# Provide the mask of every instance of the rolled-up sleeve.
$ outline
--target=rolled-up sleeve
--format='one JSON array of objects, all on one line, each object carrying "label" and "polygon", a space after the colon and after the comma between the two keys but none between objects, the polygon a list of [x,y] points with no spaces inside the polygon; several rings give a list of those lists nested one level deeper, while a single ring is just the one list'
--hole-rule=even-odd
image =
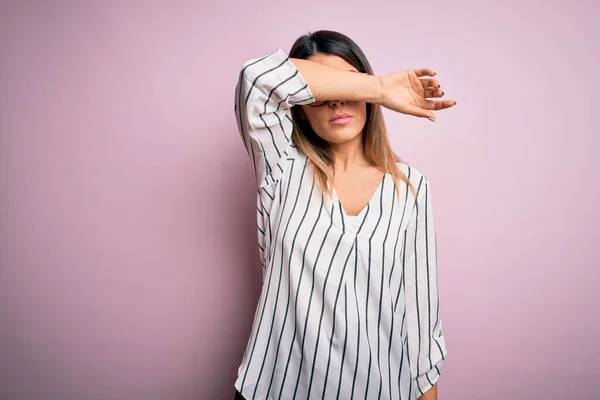
[{"label": "rolled-up sleeve", "polygon": [[248,152],[252,159],[256,174],[257,182],[261,187],[277,181],[283,171],[280,162],[286,158],[286,151],[291,142],[293,127],[290,109],[295,105],[309,104],[315,100],[306,82],[295,66],[281,48],[263,57],[248,60],[243,64],[235,90],[235,110],[238,129]]},{"label": "rolled-up sleeve", "polygon": [[413,385],[417,390],[417,395],[420,396],[429,390],[438,380],[447,354],[447,350],[439,313],[438,275],[437,260],[437,247],[434,223],[430,184],[426,177],[422,177],[418,189],[414,210],[407,231],[407,241],[406,256],[404,260],[404,272],[408,350]]}]

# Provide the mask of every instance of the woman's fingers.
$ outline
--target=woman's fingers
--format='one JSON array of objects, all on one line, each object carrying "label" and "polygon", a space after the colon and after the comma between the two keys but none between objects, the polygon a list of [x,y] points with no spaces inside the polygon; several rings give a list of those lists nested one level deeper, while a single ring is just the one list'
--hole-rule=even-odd
[{"label": "woman's fingers", "polygon": [[403,108],[401,112],[405,114],[412,115],[414,116],[427,118],[431,120],[432,120],[436,119],[433,113],[423,108],[410,104]]},{"label": "woman's fingers", "polygon": [[437,111],[449,108],[455,105],[457,101],[449,100],[428,100],[432,98],[439,98],[445,95],[438,80],[430,77],[437,75],[432,69],[417,69],[413,71],[419,80],[421,88],[415,88],[416,91],[422,93],[423,98],[416,97],[416,104],[410,104],[402,109],[402,113],[420,117],[427,118],[432,121],[435,121],[435,116],[432,111]]},{"label": "woman's fingers", "polygon": [[436,72],[430,69],[424,68],[422,69],[417,69],[413,70],[417,77],[430,76],[435,76],[436,74]]},{"label": "woman's fingers", "polygon": [[424,89],[431,88],[440,88],[440,84],[439,83],[436,79],[430,78],[423,78],[425,79],[420,79],[422,86]]},{"label": "woman's fingers", "polygon": [[402,113],[419,117],[426,118],[434,122],[435,122],[435,116],[430,110],[438,111],[444,109],[451,107],[457,103],[452,100],[433,101],[429,100],[425,100],[424,104],[420,107],[415,105],[410,104],[405,107],[401,110]]},{"label": "woman's fingers", "polygon": [[456,101],[450,100],[441,100],[443,101],[439,101],[435,102],[440,104],[436,105],[439,106],[438,110],[445,109],[449,108],[455,105],[456,105]]},{"label": "woman's fingers", "polygon": [[441,97],[444,95],[444,91],[440,89],[425,89],[424,92],[424,97],[426,98]]},{"label": "woman's fingers", "polygon": [[449,108],[455,105],[457,101],[449,100],[425,100],[419,104],[419,106],[424,109],[429,110],[440,110]]}]

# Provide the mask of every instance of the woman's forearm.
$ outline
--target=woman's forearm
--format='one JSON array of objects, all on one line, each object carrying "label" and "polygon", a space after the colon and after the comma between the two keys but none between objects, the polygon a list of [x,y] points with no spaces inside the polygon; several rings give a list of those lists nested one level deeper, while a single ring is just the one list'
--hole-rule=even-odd
[{"label": "woman's forearm", "polygon": [[324,64],[308,60],[294,58],[290,58],[298,70],[305,80],[316,101],[331,100],[339,100],[360,101],[380,104],[382,97],[380,79],[376,76],[339,69]]},{"label": "woman's forearm", "polygon": [[438,400],[437,391],[437,383],[436,383],[426,392],[421,396],[417,399],[420,400]]}]

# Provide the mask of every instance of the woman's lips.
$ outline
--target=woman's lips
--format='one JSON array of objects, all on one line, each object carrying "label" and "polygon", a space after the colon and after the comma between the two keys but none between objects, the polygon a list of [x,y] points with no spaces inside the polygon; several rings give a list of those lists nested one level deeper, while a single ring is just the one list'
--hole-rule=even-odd
[{"label": "woman's lips", "polygon": [[351,116],[347,116],[345,117],[337,118],[330,121],[330,124],[339,125],[344,125],[348,123],[352,118]]}]

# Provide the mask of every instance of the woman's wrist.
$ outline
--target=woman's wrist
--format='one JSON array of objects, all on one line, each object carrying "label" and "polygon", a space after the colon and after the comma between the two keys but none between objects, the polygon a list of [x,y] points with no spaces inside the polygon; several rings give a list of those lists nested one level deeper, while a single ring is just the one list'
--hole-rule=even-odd
[{"label": "woman's wrist", "polygon": [[384,101],[383,92],[383,86],[382,81],[380,76],[374,76],[376,79],[376,97],[374,101],[373,102],[374,104],[383,105]]}]

